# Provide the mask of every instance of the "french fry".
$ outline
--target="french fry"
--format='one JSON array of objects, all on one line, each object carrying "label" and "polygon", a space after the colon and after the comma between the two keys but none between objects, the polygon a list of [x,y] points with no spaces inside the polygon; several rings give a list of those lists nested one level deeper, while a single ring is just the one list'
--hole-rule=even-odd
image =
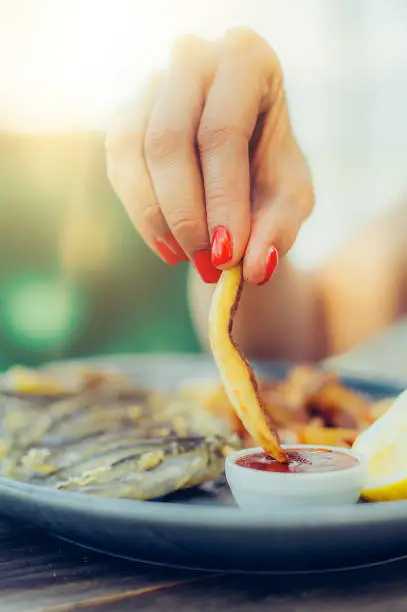
[{"label": "french fry", "polygon": [[222,273],[214,294],[211,305],[209,319],[209,338],[212,351],[227,396],[238,416],[253,439],[261,447],[270,455],[281,462],[287,462],[287,457],[281,447],[278,435],[270,417],[265,408],[253,370],[232,338],[233,321],[239,304],[243,286],[242,266],[239,265]]}]

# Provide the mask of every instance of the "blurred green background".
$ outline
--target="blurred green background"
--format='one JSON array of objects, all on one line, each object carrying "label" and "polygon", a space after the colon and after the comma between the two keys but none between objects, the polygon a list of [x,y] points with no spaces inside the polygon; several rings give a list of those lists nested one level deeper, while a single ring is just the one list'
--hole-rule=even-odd
[{"label": "blurred green background", "polygon": [[190,322],[186,300],[186,263],[172,268],[162,263],[139,239],[107,180],[104,155],[104,135],[100,133],[49,135],[18,135],[5,133],[0,135],[0,369],[16,363],[34,365],[49,360],[91,355],[130,352],[198,351],[199,347]]}]

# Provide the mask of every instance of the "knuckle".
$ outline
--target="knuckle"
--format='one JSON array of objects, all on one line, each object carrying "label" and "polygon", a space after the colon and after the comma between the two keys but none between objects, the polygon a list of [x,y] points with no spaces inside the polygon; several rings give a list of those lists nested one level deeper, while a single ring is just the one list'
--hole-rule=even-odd
[{"label": "knuckle", "polygon": [[255,31],[250,28],[244,27],[236,27],[230,29],[226,32],[225,39],[226,43],[234,47],[237,47],[243,50],[247,50],[248,46],[250,48],[257,46],[264,43],[264,41]]},{"label": "knuckle", "polygon": [[138,147],[142,139],[142,131],[138,127],[138,123],[135,117],[135,112],[133,108],[131,112],[128,110],[117,115],[114,123],[107,132],[105,140],[105,148],[107,156],[113,158],[120,158]]},{"label": "knuckle", "polygon": [[107,135],[105,141],[105,148],[108,158],[116,159],[121,157],[127,153],[130,147],[132,147],[136,144],[137,140],[137,135],[133,132],[134,133],[127,132],[121,129],[117,128],[111,130]]},{"label": "knuckle", "polygon": [[313,208],[314,208],[315,196],[314,188],[312,178],[308,164],[300,149],[299,150],[300,165],[297,171],[297,185],[296,189],[297,197],[295,203],[297,209],[298,209],[301,221],[305,220],[312,212]]},{"label": "knuckle", "polygon": [[205,44],[206,44],[204,40],[197,36],[192,34],[190,35],[184,35],[176,38],[172,45],[171,55],[172,59],[180,59],[189,58],[191,54],[195,56],[197,52],[199,52]]},{"label": "knuckle", "polygon": [[278,55],[272,46],[263,38],[254,31],[248,28],[235,28],[228,31],[225,38],[225,44],[227,48],[231,49],[235,56],[241,57],[243,55],[247,58],[251,58],[251,63],[258,69],[260,68],[268,74],[271,74],[281,80],[282,74],[282,67]]},{"label": "knuckle", "polygon": [[272,66],[273,66],[275,71],[282,74],[282,67],[280,59],[277,53],[273,48],[269,47],[269,61]]},{"label": "knuckle", "polygon": [[203,154],[220,148],[231,142],[234,142],[242,137],[242,132],[238,127],[232,126],[222,126],[224,127],[213,126],[203,121],[198,129],[197,136],[197,142],[199,153]]},{"label": "knuckle", "polygon": [[163,129],[152,126],[147,129],[144,146],[144,150],[146,158],[149,162],[155,162],[170,158],[185,147],[186,144],[189,140],[187,130]]},{"label": "knuckle", "polygon": [[156,230],[161,224],[162,218],[162,214],[159,205],[155,202],[151,202],[153,203],[148,204],[144,208],[142,212],[142,222],[143,226],[151,230]]},{"label": "knuckle", "polygon": [[305,217],[308,217],[312,212],[314,208],[315,200],[315,195],[313,185],[310,178],[304,188],[304,202],[303,206],[304,206]]},{"label": "knuckle", "polygon": [[191,238],[197,235],[199,228],[199,221],[188,217],[179,216],[173,219],[172,219],[170,224],[171,230],[175,237],[184,242],[188,241],[191,242]]},{"label": "knuckle", "polygon": [[269,47],[267,55],[265,57],[266,70],[270,74],[272,78],[275,82],[277,88],[281,88],[283,85],[283,71],[281,63],[279,58],[277,54],[273,49]]},{"label": "knuckle", "polygon": [[277,238],[276,242],[279,247],[279,252],[282,257],[291,249],[295,242],[298,234],[299,228],[285,228],[281,229],[280,233]]},{"label": "knuckle", "polygon": [[285,215],[282,215],[276,228],[276,236],[277,234],[276,242],[280,249],[282,254],[286,254],[295,242],[304,219],[302,212],[299,211],[298,202],[292,206],[287,207]]},{"label": "knuckle", "polygon": [[143,195],[146,190],[146,173],[144,165],[141,159],[133,155],[123,158],[119,158],[107,156],[106,165],[106,174],[116,194],[123,203],[136,201],[141,193]]},{"label": "knuckle", "polygon": [[300,222],[296,223],[288,223],[280,228],[280,234],[282,243],[286,252],[293,245],[296,239],[301,227],[301,223]]},{"label": "knuckle", "polygon": [[158,95],[162,88],[168,75],[167,70],[156,70],[151,72],[143,78],[141,83],[137,90],[132,106],[127,113],[127,122],[137,120],[142,114],[143,120],[142,122],[145,126],[145,116],[149,115],[153,107]]},{"label": "knuckle", "polygon": [[124,104],[116,111],[107,131],[105,142],[105,149],[108,156],[114,157],[118,157],[128,153],[136,146],[140,149],[140,146],[143,141],[145,130],[153,103],[162,84],[165,77],[165,71],[157,71],[150,74],[138,95],[132,102]]},{"label": "knuckle", "polygon": [[146,80],[140,97],[152,95],[150,96],[156,96],[157,92],[161,86],[167,75],[167,71],[163,69],[157,70],[151,72],[148,76]]},{"label": "knuckle", "polygon": [[215,179],[208,182],[206,186],[206,192],[207,206],[212,210],[210,211],[216,210],[218,214],[222,214],[222,210],[226,209],[230,207],[231,199],[229,191],[227,187],[226,182],[218,178],[218,180]]}]

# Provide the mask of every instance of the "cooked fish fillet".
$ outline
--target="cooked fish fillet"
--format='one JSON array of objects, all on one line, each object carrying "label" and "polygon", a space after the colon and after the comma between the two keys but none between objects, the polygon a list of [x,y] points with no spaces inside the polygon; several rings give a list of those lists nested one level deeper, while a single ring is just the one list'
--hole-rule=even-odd
[{"label": "cooked fish fillet", "polygon": [[61,490],[67,490],[91,493],[101,496],[146,499],[161,497],[178,490],[188,488],[218,477],[223,471],[225,453],[228,446],[224,438],[219,437],[159,438],[137,438],[137,430],[134,435],[130,432],[125,440],[119,436],[106,435],[69,444],[60,449],[43,447],[39,448],[32,447],[16,467],[15,472],[19,479],[33,483],[51,486]]},{"label": "cooked fish fillet", "polygon": [[61,397],[19,393],[14,395],[9,389],[1,399],[7,410],[4,425],[4,448],[3,473],[8,477],[65,490],[81,491],[102,496],[147,499],[160,497],[180,489],[188,488],[218,477],[223,473],[225,455],[231,447],[239,447],[239,440],[222,421],[197,405],[184,403],[172,397],[117,383]]}]

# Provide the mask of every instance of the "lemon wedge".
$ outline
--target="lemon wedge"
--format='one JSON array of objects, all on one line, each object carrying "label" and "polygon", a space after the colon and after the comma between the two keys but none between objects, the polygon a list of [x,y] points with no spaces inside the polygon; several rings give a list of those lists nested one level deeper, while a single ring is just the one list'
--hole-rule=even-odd
[{"label": "lemon wedge", "polygon": [[368,474],[366,483],[362,494],[365,499],[372,501],[386,501],[407,499],[407,391],[403,391],[396,399],[386,412],[372,424],[369,428],[359,435],[353,446],[353,450],[367,460],[367,466]]}]

